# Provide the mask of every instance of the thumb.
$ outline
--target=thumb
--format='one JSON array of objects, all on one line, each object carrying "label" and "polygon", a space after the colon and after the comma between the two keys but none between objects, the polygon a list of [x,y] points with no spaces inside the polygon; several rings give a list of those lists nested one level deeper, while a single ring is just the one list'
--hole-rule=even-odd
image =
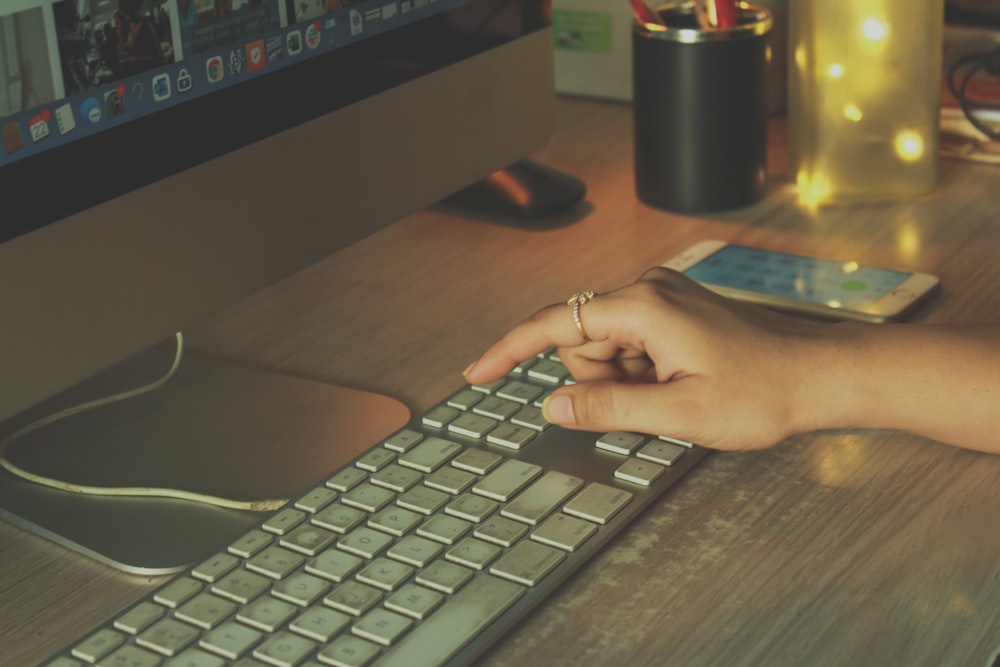
[{"label": "thumb", "polygon": [[677,406],[680,387],[676,387],[671,383],[647,384],[606,381],[594,381],[561,387],[551,394],[542,405],[542,413],[549,422],[572,429],[599,431],[629,431],[659,435],[664,435],[686,439],[692,423]]}]

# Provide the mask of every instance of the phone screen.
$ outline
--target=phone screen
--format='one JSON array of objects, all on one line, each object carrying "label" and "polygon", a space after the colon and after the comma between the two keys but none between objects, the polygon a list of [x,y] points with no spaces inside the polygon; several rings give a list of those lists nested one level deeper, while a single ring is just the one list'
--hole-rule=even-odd
[{"label": "phone screen", "polygon": [[729,244],[684,271],[685,275],[699,282],[716,286],[850,309],[862,308],[878,301],[913,274],[893,270],[863,266],[853,262],[845,263]]}]

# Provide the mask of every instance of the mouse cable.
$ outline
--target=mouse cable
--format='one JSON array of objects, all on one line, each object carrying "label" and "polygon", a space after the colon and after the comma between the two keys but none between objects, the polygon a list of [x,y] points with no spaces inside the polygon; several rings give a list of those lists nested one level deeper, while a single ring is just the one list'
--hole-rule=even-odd
[{"label": "mouse cable", "polygon": [[241,501],[179,489],[151,487],[106,487],[81,485],[36,474],[23,469],[9,460],[6,453],[8,449],[17,439],[57,421],[79,414],[155,391],[165,385],[176,374],[183,355],[183,333],[178,331],[175,335],[176,349],[173,362],[164,376],[146,385],[69,407],[30,423],[0,440],[0,465],[10,473],[27,481],[58,490],[89,495],[147,497],[163,497],[197,502],[223,508],[263,512],[275,510],[286,503],[288,499],[276,499]]}]

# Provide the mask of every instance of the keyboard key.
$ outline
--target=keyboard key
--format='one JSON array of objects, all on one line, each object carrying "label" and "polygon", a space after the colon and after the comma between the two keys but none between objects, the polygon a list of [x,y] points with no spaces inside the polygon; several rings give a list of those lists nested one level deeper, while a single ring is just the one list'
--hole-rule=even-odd
[{"label": "keyboard key", "polygon": [[441,405],[430,410],[422,416],[421,420],[424,425],[433,428],[444,428],[453,420],[461,414],[461,411],[446,405]]},{"label": "keyboard key", "polygon": [[337,491],[344,492],[349,491],[359,484],[367,479],[368,473],[357,468],[348,467],[343,469],[325,481],[327,486]]},{"label": "keyboard key", "polygon": [[394,461],[397,455],[396,453],[386,448],[374,448],[362,455],[355,463],[357,467],[370,472],[377,472]]},{"label": "keyboard key", "polygon": [[235,556],[228,554],[218,554],[194,567],[191,573],[193,577],[208,582],[213,582],[237,566],[241,561]]},{"label": "keyboard key", "polygon": [[268,590],[273,582],[267,578],[244,569],[237,569],[222,578],[212,586],[212,592],[216,594],[242,604],[246,604]]},{"label": "keyboard key", "polygon": [[386,558],[377,558],[355,576],[358,581],[386,591],[393,591],[405,582],[413,573],[413,567],[397,561]]},{"label": "keyboard key", "polygon": [[392,536],[365,527],[361,527],[354,530],[339,541],[337,547],[342,550],[367,559],[374,558],[391,545],[393,541]]},{"label": "keyboard key", "polygon": [[655,479],[665,472],[665,467],[654,462],[633,458],[627,460],[615,471],[614,476],[619,479],[644,486],[650,486]]},{"label": "keyboard key", "polygon": [[505,379],[501,378],[490,383],[478,385],[472,385],[470,388],[475,391],[485,394],[490,395],[494,393],[506,383]]},{"label": "keyboard key", "polygon": [[230,660],[235,660],[239,658],[256,645],[263,635],[258,631],[243,624],[230,621],[207,633],[203,636],[199,644],[201,648],[210,651]]},{"label": "keyboard key", "polygon": [[583,486],[583,480],[573,476],[551,470],[528,488],[505,507],[501,512],[502,516],[518,520],[535,526],[546,516],[559,506]]},{"label": "keyboard key", "polygon": [[486,436],[486,441],[491,444],[506,447],[510,449],[519,450],[529,443],[536,435],[536,431],[524,427],[518,426],[508,423],[501,423]]},{"label": "keyboard key", "polygon": [[264,548],[273,542],[274,538],[270,535],[259,530],[252,530],[237,540],[228,547],[228,551],[237,556],[244,558],[250,558]]},{"label": "keyboard key", "polygon": [[316,649],[315,643],[308,639],[286,632],[281,632],[270,638],[253,651],[254,657],[276,667],[295,667]]},{"label": "keyboard key", "polygon": [[154,600],[159,603],[171,608],[175,608],[201,591],[204,586],[200,583],[187,577],[182,577],[173,581],[154,594]]},{"label": "keyboard key", "polygon": [[490,568],[491,573],[521,584],[532,586],[536,585],[565,558],[565,553],[554,548],[530,541],[522,541],[513,547]]},{"label": "keyboard key", "polygon": [[142,602],[115,620],[114,623],[115,628],[133,635],[137,634],[164,616],[166,612],[164,608],[151,602]]},{"label": "keyboard key", "polygon": [[513,401],[522,405],[532,405],[534,401],[542,395],[545,390],[539,386],[516,380],[506,383],[496,394],[500,398]]},{"label": "keyboard key", "polygon": [[373,512],[377,511],[394,500],[396,496],[392,491],[368,483],[364,483],[356,487],[349,492],[341,496],[340,500],[343,504],[358,508],[369,512]]},{"label": "keyboard key", "polygon": [[267,548],[246,562],[246,568],[275,579],[280,579],[286,576],[299,567],[304,560],[303,556],[282,548],[273,546]]},{"label": "keyboard key", "polygon": [[387,439],[384,444],[386,448],[400,453],[404,453],[415,446],[424,439],[424,435],[412,429],[403,429],[398,432]]},{"label": "keyboard key", "polygon": [[329,546],[337,538],[334,533],[310,524],[306,524],[296,528],[290,533],[279,540],[279,545],[307,556],[314,556]]},{"label": "keyboard key", "polygon": [[604,435],[599,438],[596,443],[597,448],[626,456],[632,455],[635,450],[645,443],[646,439],[638,434],[625,432],[612,432]]},{"label": "keyboard key", "polygon": [[657,439],[668,442],[680,445],[688,449],[693,449],[696,445],[692,442],[668,436],[660,435]]},{"label": "keyboard key", "polygon": [[263,523],[262,528],[266,531],[278,535],[285,535],[306,519],[306,513],[300,510],[291,508],[287,508],[278,512]]},{"label": "keyboard key", "polygon": [[337,492],[330,488],[324,487],[316,487],[296,501],[295,507],[310,513],[315,513],[337,498]]},{"label": "keyboard key", "polygon": [[339,503],[334,503],[316,514],[312,520],[313,524],[340,534],[344,534],[364,521],[366,514],[359,509],[348,507]]},{"label": "keyboard key", "polygon": [[407,631],[413,624],[412,620],[400,614],[384,609],[375,609],[366,615],[352,627],[352,632],[356,635],[385,646],[389,646]]},{"label": "keyboard key", "polygon": [[528,527],[520,523],[498,516],[493,516],[475,529],[474,534],[478,538],[506,547],[510,547],[527,532]]},{"label": "keyboard key", "polygon": [[201,593],[177,609],[175,616],[179,619],[195,625],[204,629],[211,629],[218,626],[236,611],[237,607],[234,603],[208,593]]},{"label": "keyboard key", "polygon": [[428,539],[416,536],[408,536],[390,548],[387,553],[389,557],[416,567],[424,567],[434,559],[444,549],[441,545]]},{"label": "keyboard key", "polygon": [[421,515],[413,511],[396,506],[390,506],[380,512],[369,520],[368,526],[397,537],[403,536],[422,521]]},{"label": "keyboard key", "polygon": [[415,584],[407,584],[387,599],[385,603],[386,608],[406,615],[418,620],[426,618],[444,600],[444,596],[440,593]]},{"label": "keyboard key", "polygon": [[505,421],[517,413],[520,408],[520,404],[516,402],[506,399],[497,397],[487,397],[472,409],[474,413],[480,415],[499,421]]},{"label": "keyboard key", "polygon": [[443,663],[490,625],[524,594],[524,589],[519,585],[489,576],[480,576],[402,638],[399,642],[380,662],[381,667],[413,667],[413,656],[420,656],[424,664],[438,664]]},{"label": "keyboard key", "polygon": [[137,637],[136,641],[139,645],[150,649],[169,657],[176,655],[199,638],[200,632],[194,627],[173,619],[163,619],[152,626]]},{"label": "keyboard key", "polygon": [[580,519],[560,513],[549,518],[531,534],[531,539],[572,552],[578,548],[598,530],[596,526]]},{"label": "keyboard key", "polygon": [[381,601],[383,594],[377,589],[355,581],[349,581],[335,588],[324,600],[324,604],[358,617],[373,607]]},{"label": "keyboard key", "polygon": [[688,448],[672,443],[654,440],[639,450],[636,456],[667,466],[671,466],[679,460],[688,450]]},{"label": "keyboard key", "polygon": [[[222,658],[193,648],[189,648],[179,654],[175,657],[162,664],[164,667],[225,667],[226,663]],[[138,667],[137,665],[133,665],[129,662],[129,667]],[[154,664],[160,665],[161,663],[158,662]]]},{"label": "keyboard key", "polygon": [[341,582],[362,566],[364,561],[359,557],[331,547],[308,562],[307,562],[304,569],[309,573],[329,579],[335,582]]},{"label": "keyboard key", "polygon": [[429,515],[435,512],[450,500],[450,496],[443,492],[425,487],[421,486],[417,486],[402,495],[398,498],[397,503],[400,507],[407,508],[425,515]]},{"label": "keyboard key", "polygon": [[505,462],[473,487],[473,493],[506,503],[514,495],[542,473],[542,468],[537,465],[512,459]]},{"label": "keyboard key", "polygon": [[432,437],[418,445],[400,457],[398,461],[401,465],[427,473],[432,472],[460,452],[462,448],[459,444],[440,438]]},{"label": "keyboard key", "polygon": [[503,457],[498,454],[481,449],[469,448],[464,451],[460,454],[452,461],[452,465],[457,468],[482,475],[487,473],[503,461]]},{"label": "keyboard key", "polygon": [[473,473],[450,466],[446,466],[441,468],[434,473],[428,476],[424,482],[427,486],[444,491],[453,495],[457,495],[473,484],[478,478]]},{"label": "keyboard key", "polygon": [[177,654],[178,655],[163,663],[156,663],[157,665],[161,664],[165,667],[226,667],[226,661],[215,655],[214,656],[194,648],[189,648]]},{"label": "keyboard key", "polygon": [[562,384],[566,379],[570,377],[570,373],[562,363],[556,361],[543,359],[536,362],[528,372],[528,377],[533,379],[552,384]]},{"label": "keyboard key", "polygon": [[472,523],[451,516],[437,515],[428,520],[416,530],[418,535],[447,544],[454,544],[466,533],[471,529]]},{"label": "keyboard key", "polygon": [[450,515],[476,523],[480,522],[495,511],[499,507],[499,503],[484,497],[477,496],[470,493],[465,493],[452,500],[445,508],[445,512]]},{"label": "keyboard key", "polygon": [[416,577],[415,581],[420,584],[447,594],[453,594],[474,576],[474,571],[465,567],[445,561],[437,561],[420,572]]},{"label": "keyboard key", "polygon": [[[100,663],[101,667],[158,667],[161,663],[161,658],[155,654],[134,646],[122,646],[101,660]],[[215,658],[220,663],[222,662]]]},{"label": "keyboard key", "polygon": [[446,402],[448,406],[464,411],[469,411],[484,398],[482,394],[471,389],[464,389],[456,394]]},{"label": "keyboard key", "polygon": [[267,596],[263,596],[240,610],[237,614],[238,620],[253,627],[266,632],[274,632],[298,613],[298,609],[290,603]]},{"label": "keyboard key", "polygon": [[290,624],[289,629],[294,632],[319,642],[327,643],[338,633],[350,624],[351,617],[339,611],[322,607],[314,607],[305,611],[294,621]]},{"label": "keyboard key", "polygon": [[447,560],[478,570],[482,570],[502,553],[502,549],[496,545],[472,538],[465,538],[447,552],[445,556]]},{"label": "keyboard key", "polygon": [[377,645],[362,639],[351,636],[345,636],[339,638],[319,653],[317,657],[322,663],[336,667],[363,667],[371,662],[378,654],[380,650]]},{"label": "keyboard key", "polygon": [[567,513],[600,524],[605,524],[634,498],[633,493],[598,483],[591,483],[562,509]]},{"label": "keyboard key", "polygon": [[512,424],[528,428],[538,432],[543,432],[552,425],[544,418],[540,408],[533,406],[524,406],[510,420]]},{"label": "keyboard key", "polygon": [[392,464],[371,475],[370,480],[372,484],[389,489],[398,493],[404,492],[419,483],[423,477],[420,472],[410,469],[405,468],[396,464]]},{"label": "keyboard key", "polygon": [[479,440],[483,439],[487,433],[497,426],[497,421],[488,417],[474,414],[462,414],[448,425],[448,431],[457,435]]},{"label": "keyboard key", "polygon": [[126,639],[124,635],[109,629],[103,629],[98,631],[76,646],[72,650],[72,654],[79,659],[92,663],[97,661],[124,643]]},{"label": "keyboard key", "polygon": [[278,598],[292,603],[302,607],[308,606],[326,594],[330,587],[329,582],[316,576],[300,572],[291,575],[274,586],[271,594]]}]

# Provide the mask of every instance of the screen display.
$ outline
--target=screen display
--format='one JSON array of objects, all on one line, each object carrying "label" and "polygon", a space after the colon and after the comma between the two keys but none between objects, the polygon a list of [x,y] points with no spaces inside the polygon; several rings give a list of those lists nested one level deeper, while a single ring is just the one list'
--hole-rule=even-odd
[{"label": "screen display", "polygon": [[903,282],[911,273],[858,265],[854,262],[841,262],[807,257],[736,245],[727,245],[684,271],[685,275],[704,284],[795,300],[806,301],[838,308],[859,309],[878,301]]}]

